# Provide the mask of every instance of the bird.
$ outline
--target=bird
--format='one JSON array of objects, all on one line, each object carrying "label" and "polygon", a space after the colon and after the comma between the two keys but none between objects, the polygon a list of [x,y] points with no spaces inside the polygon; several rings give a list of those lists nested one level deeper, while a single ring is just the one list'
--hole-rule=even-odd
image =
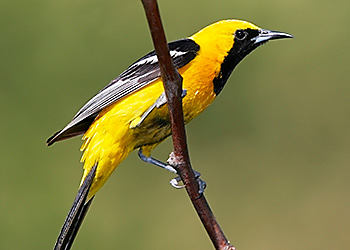
[{"label": "bird", "polygon": [[[116,168],[132,151],[137,150],[140,158],[145,161],[167,169],[172,172],[177,173],[171,166],[151,157],[151,151],[158,145],[171,135],[170,123],[157,55],[153,50],[132,64],[128,68],[101,90],[83,106],[63,129],[57,132],[47,140],[47,145],[73,137],[81,135],[83,142],[81,147],[83,167],[83,174],[78,192],[71,209],[64,223],[54,247],[55,250],[66,250],[70,249],[83,220],[97,192],[104,184]],[[259,46],[271,40],[287,38],[294,38],[289,33],[263,29],[247,21],[232,19],[224,19],[209,25],[189,37],[168,43],[169,53],[177,70],[183,79],[182,104],[185,125],[207,108],[222,91],[230,75],[240,61]]]}]

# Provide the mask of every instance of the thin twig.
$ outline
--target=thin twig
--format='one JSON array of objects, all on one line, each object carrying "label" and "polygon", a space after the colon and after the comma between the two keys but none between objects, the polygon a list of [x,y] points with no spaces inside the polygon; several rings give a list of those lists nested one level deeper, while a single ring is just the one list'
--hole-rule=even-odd
[{"label": "thin twig", "polygon": [[159,62],[169,111],[169,115],[171,123],[172,134],[174,150],[173,159],[174,166],[186,187],[186,190],[214,246],[218,250],[234,250],[235,248],[229,243],[214,216],[203,194],[199,196],[199,187],[192,168],[191,168],[187,144],[184,123],[182,105],[182,78],[176,70],[170,57],[165,35],[161,21],[158,6],[156,0],[141,0],[144,6],[152,37],[155,49]]}]

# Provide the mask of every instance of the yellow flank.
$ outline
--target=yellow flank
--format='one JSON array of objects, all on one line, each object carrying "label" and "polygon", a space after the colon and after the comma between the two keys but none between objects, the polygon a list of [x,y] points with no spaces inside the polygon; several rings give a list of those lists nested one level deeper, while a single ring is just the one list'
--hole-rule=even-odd
[{"label": "yellow flank", "polygon": [[[164,91],[161,79],[158,79],[145,87],[127,96],[106,108],[101,111],[95,120],[91,125],[83,137],[84,142],[81,148],[84,152],[81,160],[84,162],[84,173],[82,179],[82,183],[94,164],[98,162],[98,166],[93,184],[92,184],[88,199],[90,199],[103,185],[114,170],[127,155],[133,150],[142,147],[144,154],[149,155],[151,150],[170,135],[170,126],[168,116],[167,105],[154,109],[139,126],[137,126],[143,113],[150,108]],[[190,121],[200,113],[214,100],[215,96],[213,89],[213,79],[219,74],[221,65],[224,59],[233,45],[233,35],[235,30],[248,28],[255,29],[259,29],[258,27],[247,22],[234,20],[224,20],[206,27],[189,38],[193,40],[200,46],[197,56],[189,63],[185,66],[179,69],[179,73],[183,76],[183,89],[187,89],[187,93],[183,100],[184,115],[186,123]]]}]

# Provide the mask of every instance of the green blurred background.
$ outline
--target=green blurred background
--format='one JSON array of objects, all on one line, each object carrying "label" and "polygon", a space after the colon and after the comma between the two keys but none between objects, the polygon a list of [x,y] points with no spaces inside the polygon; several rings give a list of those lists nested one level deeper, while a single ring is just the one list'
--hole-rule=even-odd
[{"label": "green blurred background", "polygon": [[[225,88],[213,105],[187,127],[188,138],[192,163],[208,183],[206,195],[226,235],[238,249],[348,249],[350,244],[349,154],[350,144],[349,128],[350,124],[349,47],[349,1],[278,1],[179,0],[159,2],[168,39],[173,40],[188,36],[218,19],[235,18],[248,20],[264,28],[289,32],[295,36],[294,40],[274,41],[260,48],[245,59],[234,72]],[[1,108],[0,141],[1,166],[0,183],[0,249],[52,249],[61,226],[75,196],[81,176],[79,137],[47,148],[44,141],[54,132],[68,123],[78,109],[93,95],[134,61],[153,48],[140,1],[82,0],[71,1],[37,0],[28,1],[0,0],[0,104]],[[211,244],[184,190],[175,190],[167,184],[173,175],[143,163],[134,152],[118,169],[97,196],[72,249],[213,249]],[[171,140],[167,141],[154,152],[155,157],[165,160],[171,149]]]}]

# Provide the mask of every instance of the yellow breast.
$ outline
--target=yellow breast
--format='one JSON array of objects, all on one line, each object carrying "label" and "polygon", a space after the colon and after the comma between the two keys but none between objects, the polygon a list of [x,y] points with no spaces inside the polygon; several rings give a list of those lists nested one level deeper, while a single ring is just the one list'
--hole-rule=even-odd
[{"label": "yellow breast", "polygon": [[[165,105],[160,108],[154,109],[138,127],[133,126],[138,123],[142,114],[152,106],[160,95],[164,92],[162,81],[159,79],[139,90],[125,97],[101,111],[84,136],[84,142],[81,148],[84,152],[81,160],[84,162],[84,173],[83,180],[93,165],[97,162],[98,166],[94,182],[91,187],[90,196],[94,195],[97,190],[104,184],[113,171],[126,156],[134,149],[145,146],[147,148],[152,149],[171,134],[167,106]],[[216,53],[209,50],[201,49],[195,59],[179,70],[183,78],[183,88],[187,91],[186,95],[183,99],[183,106],[185,122],[189,122],[206,108],[215,99],[215,94],[213,91],[213,80],[218,74],[220,70],[220,65],[225,55],[213,57],[211,53]]]}]

